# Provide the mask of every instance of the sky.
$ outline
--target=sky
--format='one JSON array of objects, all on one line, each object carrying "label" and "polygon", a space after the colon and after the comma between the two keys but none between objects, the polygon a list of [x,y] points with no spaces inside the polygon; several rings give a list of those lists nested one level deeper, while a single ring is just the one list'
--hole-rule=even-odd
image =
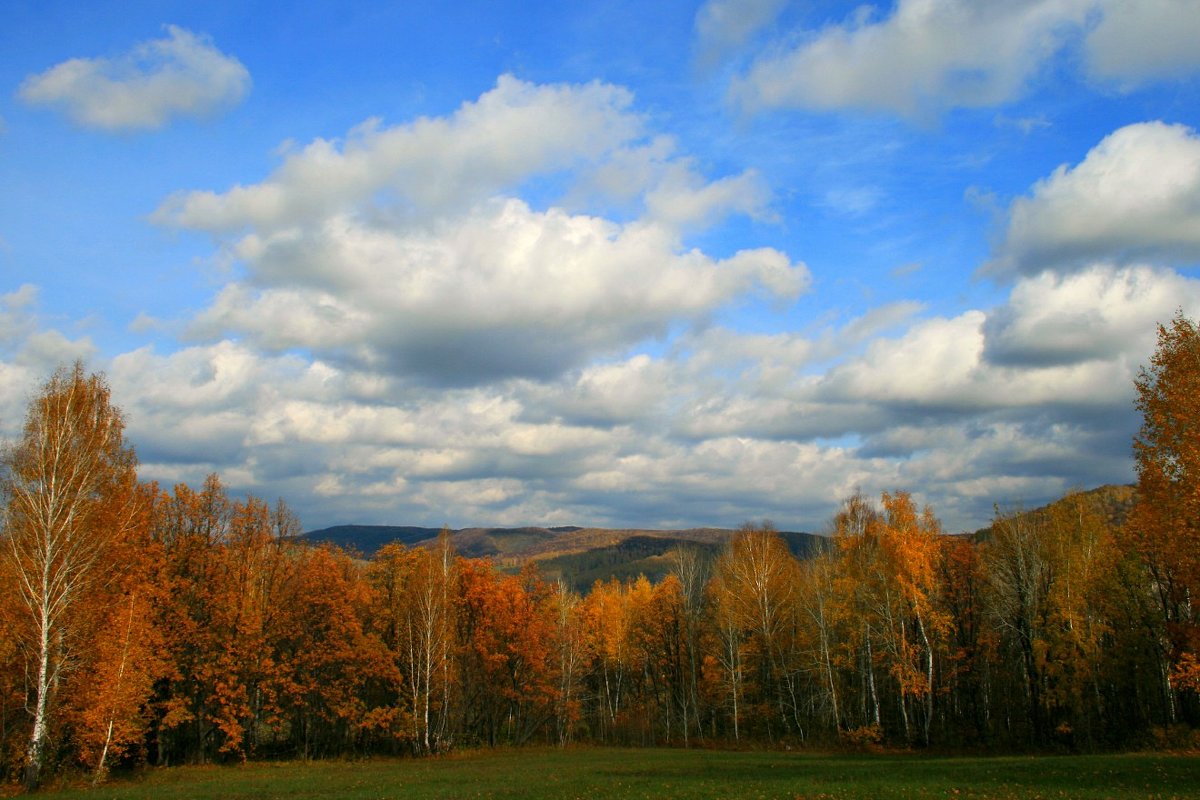
[{"label": "sky", "polygon": [[57,366],[77,360],[106,375],[147,481],[198,484],[215,471],[234,494],[286,499],[309,530],[331,524],[721,526],[768,518],[782,529],[822,531],[847,495],[908,490],[953,532],[985,526],[996,508],[1033,507],[1072,489],[1134,480],[1131,443],[1139,424],[1132,382],[1155,348],[1156,324],[1200,307],[1200,0],[907,0],[878,4],[770,0],[396,3],[144,2],[8,1],[0,25],[0,436],[19,437],[27,403]]}]

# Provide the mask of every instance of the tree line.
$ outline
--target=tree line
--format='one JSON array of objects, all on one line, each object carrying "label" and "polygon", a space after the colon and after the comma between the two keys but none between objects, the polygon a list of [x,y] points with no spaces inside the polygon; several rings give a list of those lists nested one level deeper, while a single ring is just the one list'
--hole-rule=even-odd
[{"label": "tree line", "polygon": [[231,499],[217,476],[167,491],[136,479],[136,459],[105,380],[78,365],[54,373],[30,405],[22,436],[6,450],[0,568],[0,771],[33,787],[48,771],[86,769],[99,779],[116,763],[174,764],[255,758],[439,752],[465,746],[579,741],[645,745],[744,742],[1094,748],[1143,743],[1156,731],[1200,724],[1200,626],[1191,600],[1200,585],[1200,436],[1200,331],[1181,315],[1159,330],[1159,349],[1136,383],[1144,423],[1135,441],[1139,496],[1126,524],[1114,524],[1078,493],[1036,513],[998,513],[986,536],[947,536],[933,513],[904,492],[846,498],[830,525],[827,548],[798,561],[769,524],[746,524],[716,557],[680,547],[666,578],[599,581],[584,595],[543,579],[532,565],[515,574],[456,554],[448,531],[431,547],[386,546],[369,560],[303,541],[297,520],[284,503]]}]

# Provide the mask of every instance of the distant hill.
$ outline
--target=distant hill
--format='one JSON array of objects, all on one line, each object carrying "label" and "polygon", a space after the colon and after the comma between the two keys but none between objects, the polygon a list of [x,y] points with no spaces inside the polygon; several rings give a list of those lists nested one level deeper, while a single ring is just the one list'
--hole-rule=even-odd
[{"label": "distant hill", "polygon": [[348,551],[360,554],[367,558],[373,557],[384,545],[394,542],[398,542],[409,545],[436,538],[441,529],[406,526],[356,525],[339,525],[305,533],[302,537],[307,541],[317,544],[330,543]]},{"label": "distant hill", "polygon": [[[511,528],[469,528],[451,531],[453,546],[462,555],[474,558],[491,557],[504,569],[517,569],[528,561],[535,561],[547,579],[561,579],[578,590],[586,590],[597,580],[622,579],[643,574],[656,581],[669,571],[672,552],[682,546],[693,546],[714,556],[737,531],[727,529],[705,528],[678,530],[608,529],[560,526],[552,528],[531,527]],[[341,525],[305,533],[304,539],[316,543],[331,543],[370,559],[386,544],[397,541],[407,546],[427,546],[436,541],[441,529],[410,526]],[[796,557],[805,558],[822,549],[824,537],[801,532],[781,532],[781,536]]]},{"label": "distant hill", "polygon": [[[1112,529],[1118,529],[1123,526],[1136,501],[1136,488],[1131,485],[1106,485],[1090,490],[1079,492],[1087,506],[1101,517]],[[1073,492],[1044,506],[1026,510],[1000,507],[1000,511],[1004,513],[1012,511],[1037,517],[1046,515],[1050,509],[1077,493]],[[978,539],[987,539],[993,529],[989,526],[978,530],[973,535]]]}]

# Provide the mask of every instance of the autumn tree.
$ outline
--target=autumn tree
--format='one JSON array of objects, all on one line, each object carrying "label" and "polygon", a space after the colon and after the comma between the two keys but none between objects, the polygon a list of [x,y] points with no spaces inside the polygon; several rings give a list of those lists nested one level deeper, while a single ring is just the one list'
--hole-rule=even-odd
[{"label": "autumn tree", "polygon": [[718,627],[722,632],[722,659],[726,663],[731,701],[737,701],[739,684],[747,677],[753,678],[758,716],[766,725],[769,739],[778,730],[800,733],[795,648],[795,593],[797,585],[797,563],[770,522],[760,525],[746,524],[733,537],[714,565],[713,598],[717,606]]},{"label": "autumn tree", "polygon": [[80,653],[80,668],[66,678],[62,710],[70,732],[70,742],[80,762],[92,770],[95,783],[105,778],[109,765],[140,745],[149,721],[149,703],[155,681],[165,673],[161,630],[155,623],[154,609],[166,601],[159,579],[161,572],[161,550],[151,538],[151,511],[156,488],[152,485],[131,485],[140,497],[123,500],[118,507],[137,511],[110,544],[99,566],[109,578],[96,586],[86,614],[79,618],[90,646]]},{"label": "autumn tree", "polygon": [[1115,578],[1118,568],[1118,553],[1111,529],[1081,493],[1075,492],[1052,504],[1046,511],[1051,554],[1057,565],[1057,578],[1050,592],[1050,635],[1046,645],[1047,682],[1046,699],[1057,735],[1067,739],[1095,739],[1103,721],[1104,704],[1101,700],[1104,667],[1110,658],[1114,634],[1112,620],[1114,599],[1119,590]]},{"label": "autumn tree", "polygon": [[1056,578],[1057,564],[1048,545],[1045,522],[1032,514],[1017,512],[997,513],[984,552],[984,562],[989,591],[989,606],[992,618],[1006,641],[1010,642],[1017,655],[1016,667],[1022,677],[1021,687],[1031,739],[1036,743],[1045,740],[1048,730],[1043,694],[1045,685],[1045,642],[1050,613],[1050,592]]},{"label": "autumn tree", "polygon": [[808,656],[808,673],[819,676],[813,688],[814,700],[813,705],[835,731],[840,732],[843,724],[841,706],[840,671],[835,662],[841,636],[837,624],[835,585],[838,564],[836,553],[826,551],[815,555],[802,564],[799,572],[797,588],[797,611],[802,617],[801,631]]},{"label": "autumn tree", "polygon": [[603,741],[613,734],[625,711],[631,678],[632,662],[629,645],[632,616],[626,588],[621,582],[614,578],[606,582],[597,581],[585,601],[583,612],[590,635],[587,641],[587,653],[590,664],[589,674],[598,736]]},{"label": "autumn tree", "polygon": [[882,520],[880,512],[864,494],[857,492],[844,500],[833,521],[833,536],[836,553],[832,592],[835,601],[829,610],[838,633],[838,654],[836,659],[855,679],[856,713],[852,715],[847,704],[841,704],[843,721],[847,728],[867,730],[878,736],[882,729],[882,713],[881,688],[877,679],[877,669],[882,655],[879,651],[880,621],[872,609],[871,585],[878,570],[878,533]]},{"label": "autumn tree", "polygon": [[949,620],[936,603],[939,591],[937,566],[940,555],[941,526],[928,506],[919,512],[908,493],[882,494],[883,522],[881,533],[881,551],[884,567],[884,585],[875,587],[879,594],[875,602],[886,618],[885,639],[891,659],[891,671],[897,683],[900,696],[899,706],[906,737],[911,737],[909,701],[919,701],[922,712],[922,739],[928,745],[933,714],[935,662],[949,627]]},{"label": "autumn tree", "polygon": [[683,738],[686,746],[693,727],[697,736],[702,734],[700,711],[700,680],[703,655],[701,648],[701,639],[705,618],[705,586],[708,581],[712,560],[695,545],[679,545],[671,553],[671,573],[678,581],[682,601],[684,658],[686,666],[684,702],[681,709]]},{"label": "autumn tree", "polygon": [[622,724],[626,738],[637,744],[646,745],[671,738],[679,699],[678,689],[682,686],[682,600],[677,579],[669,575],[657,585],[652,584],[643,574],[629,581],[623,587],[627,617],[626,646],[630,666],[625,719]]},{"label": "autumn tree", "polygon": [[216,675],[211,665],[215,662],[220,639],[215,617],[221,594],[219,575],[222,548],[227,538],[233,507],[219,478],[214,474],[208,476],[199,492],[181,482],[171,494],[163,494],[156,503],[152,538],[163,549],[163,565],[160,583],[168,600],[156,607],[156,617],[168,657],[168,668],[156,687],[155,699],[156,713],[152,728],[155,762],[162,766],[174,759],[205,760],[215,733],[212,722]]},{"label": "autumn tree", "polygon": [[163,585],[168,587],[169,600],[157,608],[170,662],[166,676],[156,685],[156,717],[153,734],[160,764],[172,757],[202,761],[212,758],[246,758],[259,747],[278,747],[289,735],[281,726],[288,675],[279,649],[293,638],[283,600],[298,580],[299,523],[282,501],[273,507],[256,497],[231,502],[217,476],[210,476],[199,493],[184,485],[176,486],[174,497],[162,498],[156,513],[155,539],[164,549]]},{"label": "autumn tree", "polygon": [[572,740],[576,725],[581,716],[582,703],[580,697],[586,647],[589,633],[586,629],[581,598],[560,580],[554,584],[551,599],[553,613],[556,668],[558,679],[555,716],[558,743],[565,746]]},{"label": "autumn tree", "polygon": [[20,599],[17,580],[8,559],[0,558],[0,775],[7,775],[10,770],[21,765],[28,742],[26,703],[26,663],[18,635],[26,626],[27,611]]},{"label": "autumn tree", "polygon": [[653,587],[650,600],[641,610],[643,617],[638,626],[643,632],[639,644],[644,653],[644,674],[648,680],[655,701],[657,724],[656,731],[667,742],[681,735],[685,745],[688,741],[689,711],[692,701],[692,689],[690,685],[688,602],[683,585],[674,574],[669,574]]},{"label": "autumn tree", "polygon": [[407,549],[397,543],[386,545],[377,555],[370,571],[370,579],[377,590],[378,621],[405,684],[404,705],[412,746],[418,752],[431,753],[449,745],[449,729],[456,643],[457,562],[450,541],[449,530],[443,529],[435,547]]},{"label": "autumn tree", "polygon": [[31,788],[38,783],[54,706],[56,688],[79,662],[80,650],[89,644],[81,639],[80,618],[97,587],[112,577],[99,569],[108,548],[135,515],[130,503],[138,494],[130,489],[136,481],[136,460],[132,447],[125,442],[123,416],[111,402],[110,390],[102,375],[86,374],[80,362],[71,367],[57,370],[30,404],[21,439],[4,454],[5,554],[16,577],[25,614],[20,635],[30,662],[32,723],[26,750],[25,783]]},{"label": "autumn tree", "polygon": [[994,668],[995,637],[986,615],[984,588],[985,582],[979,544],[971,536],[962,535],[943,538],[941,556],[938,563],[940,589],[939,604],[948,622],[948,652],[944,663],[943,672],[953,733],[978,742],[989,734],[991,674]]},{"label": "autumn tree", "polygon": [[277,666],[273,670],[275,704],[280,714],[265,718],[305,758],[355,750],[367,737],[384,738],[396,719],[396,708],[386,701],[385,687],[394,686],[398,679],[395,663],[380,638],[363,623],[373,610],[371,587],[357,564],[343,552],[328,545],[298,549],[290,554],[296,568],[278,598],[281,617],[267,644]]},{"label": "autumn tree", "polygon": [[554,720],[558,685],[554,654],[555,615],[550,589],[531,568],[518,575],[501,575],[491,563],[476,561],[459,562],[458,631],[464,698],[464,722],[466,730],[491,746],[502,742],[523,744]]},{"label": "autumn tree", "polygon": [[1142,368],[1135,382],[1138,408],[1144,419],[1134,442],[1137,477],[1138,500],[1128,523],[1139,554],[1149,574],[1162,619],[1164,657],[1169,664],[1169,694],[1189,693],[1191,699],[1186,708],[1195,722],[1200,713],[1195,699],[1200,690],[1200,616],[1195,599],[1200,591],[1200,327],[1179,312],[1169,325],[1158,327],[1158,344],[1148,367]]}]

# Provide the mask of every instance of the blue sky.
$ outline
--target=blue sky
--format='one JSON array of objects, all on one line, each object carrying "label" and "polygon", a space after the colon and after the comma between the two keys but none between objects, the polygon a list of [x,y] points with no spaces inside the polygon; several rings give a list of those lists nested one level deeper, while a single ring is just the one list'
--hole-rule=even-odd
[{"label": "blue sky", "polygon": [[215,470],[235,492],[286,498],[310,529],[332,523],[731,526],[764,516],[789,529],[820,530],[848,493],[906,490],[932,505],[950,531],[985,525],[994,505],[1034,505],[1072,488],[1132,480],[1133,377],[1154,349],[1154,324],[1200,304],[1200,49],[1198,0],[904,0],[893,4],[712,0],[704,3],[456,4],[123,3],[6,3],[0,48],[0,433],[17,436],[27,400],[56,365],[79,358],[108,375],[147,480],[198,482]]}]

